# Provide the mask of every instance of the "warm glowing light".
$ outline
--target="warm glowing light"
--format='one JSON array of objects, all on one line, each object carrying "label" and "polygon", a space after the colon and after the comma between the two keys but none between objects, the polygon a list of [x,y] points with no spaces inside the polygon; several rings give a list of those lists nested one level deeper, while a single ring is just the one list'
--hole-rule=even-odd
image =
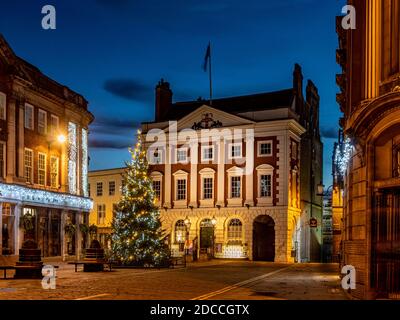
[{"label": "warm glowing light", "polygon": [[66,138],[65,135],[59,134],[61,135],[58,135],[57,139],[59,143],[65,143],[66,142]]},{"label": "warm glowing light", "polygon": [[214,216],[211,221],[211,222],[214,227],[217,223],[217,221],[215,217],[216,216]]}]

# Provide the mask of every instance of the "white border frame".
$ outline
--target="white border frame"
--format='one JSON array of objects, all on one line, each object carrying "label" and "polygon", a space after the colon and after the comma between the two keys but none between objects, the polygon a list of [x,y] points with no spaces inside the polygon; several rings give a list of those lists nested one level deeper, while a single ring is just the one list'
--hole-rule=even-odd
[{"label": "white border frame", "polygon": [[[273,188],[274,184],[274,173],[275,169],[273,166],[266,164],[262,164],[264,165],[261,165],[256,168],[257,174],[257,205],[271,205],[273,202],[274,192]],[[271,177],[271,196],[269,197],[261,197],[261,176],[264,175],[270,175]]]},{"label": "white border frame", "polygon": [[[272,157],[274,153],[274,149],[273,140],[266,140],[262,141],[258,141],[257,144],[257,157]],[[261,145],[263,144],[267,144],[268,142],[271,146],[271,153],[269,154],[261,154]]]},{"label": "white border frame", "polygon": [[[47,185],[47,154],[42,152],[38,152],[37,170],[37,184],[41,187],[46,187]],[[40,159],[40,155],[44,155],[44,184],[40,184],[39,179],[39,169]]]},{"label": "white border frame", "polygon": [[[201,148],[201,162],[213,162],[215,158],[215,146],[213,145],[202,145]],[[213,152],[212,150],[212,158],[210,159],[205,159],[204,156],[204,150],[206,149],[210,149],[208,148],[212,148]]]},{"label": "white border frame", "polygon": [[[237,142],[235,143],[229,143],[228,146],[228,158],[229,160],[242,159],[243,157],[243,143],[241,142]],[[232,148],[239,146],[240,146],[240,156],[232,156]]]}]

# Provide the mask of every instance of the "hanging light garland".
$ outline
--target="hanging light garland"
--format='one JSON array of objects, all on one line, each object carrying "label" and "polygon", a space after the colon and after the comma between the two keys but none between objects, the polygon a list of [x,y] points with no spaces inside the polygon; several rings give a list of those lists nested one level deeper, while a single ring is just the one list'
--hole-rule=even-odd
[{"label": "hanging light garland", "polygon": [[93,202],[91,199],[72,195],[63,193],[52,192],[43,190],[33,189],[17,185],[0,183],[0,199],[4,199],[14,201],[20,201],[54,206],[59,207],[81,210],[88,212],[93,208]]}]

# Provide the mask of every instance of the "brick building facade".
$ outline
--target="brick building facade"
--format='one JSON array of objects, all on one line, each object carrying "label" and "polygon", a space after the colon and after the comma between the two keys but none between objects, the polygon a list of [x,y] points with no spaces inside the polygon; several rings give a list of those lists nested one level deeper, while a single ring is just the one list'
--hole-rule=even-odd
[{"label": "brick building facade", "polygon": [[356,289],[351,292],[354,297],[366,299],[399,297],[400,291],[400,261],[399,257],[400,221],[399,197],[400,191],[400,61],[400,2],[392,0],[353,0],[347,2],[355,7],[357,20],[356,29],[345,30],[341,26],[341,17],[337,21],[337,29],[339,37],[339,49],[337,53],[338,62],[343,69],[343,74],[337,76],[337,81],[342,91],[337,98],[344,116],[341,122],[344,131],[348,160],[345,170],[344,195],[343,243],[342,241],[343,264],[355,266],[356,272]]},{"label": "brick building facade", "polygon": [[[303,98],[303,79],[299,65],[295,66],[293,88],[276,92],[214,100],[172,103],[172,92],[167,82],[161,81],[156,88],[156,122],[142,124],[142,131],[150,160],[153,183],[161,209],[163,228],[169,236],[170,245],[174,255],[181,255],[187,249],[195,259],[210,256],[218,258],[245,258],[278,262],[307,261],[319,258],[321,250],[321,201],[313,193],[317,190],[316,185],[322,183],[322,144],[319,137],[319,124],[318,120],[319,100],[317,89],[312,82],[308,82],[306,99]],[[308,223],[311,214],[318,220],[319,228],[311,230]]]},{"label": "brick building facade", "polygon": [[[0,34],[0,214],[1,228],[0,233],[1,255],[17,255],[24,239],[24,234],[28,230],[32,233],[44,256],[79,256],[82,248],[82,237],[78,225],[87,222],[92,203],[88,196],[87,183],[88,161],[88,126],[94,118],[87,108],[87,101],[80,95],[44,75],[41,71],[16,55]],[[65,232],[65,225],[76,225],[76,231],[73,235]]]}]

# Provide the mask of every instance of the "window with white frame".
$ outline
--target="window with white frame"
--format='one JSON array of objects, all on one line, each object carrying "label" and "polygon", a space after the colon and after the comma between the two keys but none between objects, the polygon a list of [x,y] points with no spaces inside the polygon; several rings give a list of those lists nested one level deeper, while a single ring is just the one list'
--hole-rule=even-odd
[{"label": "window with white frame", "polygon": [[0,120],[6,120],[6,95],[2,92],[0,92]]},{"label": "window with white frame", "polygon": [[6,153],[5,148],[5,143],[1,142],[0,143],[0,177],[3,178],[5,177],[5,157]]},{"label": "window with white frame", "polygon": [[179,207],[187,207],[187,198],[188,198],[187,194],[188,190],[187,191],[188,185],[188,173],[182,170],[179,170],[173,174],[174,178],[174,206]]},{"label": "window with white frame", "polygon": [[200,206],[205,207],[213,207],[214,205],[213,198],[214,200],[214,184],[215,170],[211,168],[203,168],[203,169],[199,171],[200,179],[200,188],[201,192],[200,197]]},{"label": "window with white frame", "polygon": [[187,152],[188,154],[188,149],[186,148],[179,148],[178,150],[177,148],[176,158],[178,163],[187,163],[187,159],[188,157]]},{"label": "window with white frame", "polygon": [[267,197],[271,197],[272,195],[272,175],[270,174],[264,174],[260,175],[260,186],[261,190],[260,191],[260,195],[262,198]]},{"label": "window with white frame", "polygon": [[187,180],[185,179],[177,179],[177,194],[176,199],[177,201],[186,200],[186,184]]},{"label": "window with white frame", "polygon": [[183,243],[185,242],[186,234],[186,226],[184,220],[178,220],[175,225],[175,242],[178,243]]},{"label": "window with white frame", "polygon": [[29,183],[33,184],[33,150],[29,149],[25,149],[24,152],[24,172],[25,178],[27,183]]},{"label": "window with white frame", "polygon": [[242,226],[243,228],[242,222],[238,219],[232,219],[229,221],[228,228],[228,239],[229,241],[242,240]]},{"label": "window with white frame", "polygon": [[258,185],[258,191],[257,200],[259,204],[270,204],[272,203],[273,191],[273,185],[274,169],[275,168],[270,165],[266,164],[265,164],[258,166],[256,169],[257,173]]},{"label": "window with white frame", "polygon": [[152,185],[155,197],[158,200],[156,201],[160,201],[161,197],[161,181],[159,180],[154,180],[152,183]]},{"label": "window with white frame", "polygon": [[38,132],[43,135],[47,133],[47,115],[46,111],[39,109],[38,112]]},{"label": "window with white frame", "polygon": [[116,189],[115,185],[115,181],[109,181],[109,196],[114,196],[115,194],[115,189]]},{"label": "window with white frame", "polygon": [[50,122],[50,132],[51,136],[56,137],[59,131],[59,117],[54,115],[51,115]]},{"label": "window with white frame", "polygon": [[204,200],[208,200],[213,199],[213,178],[211,177],[207,177],[203,178],[203,198]]},{"label": "window with white frame", "polygon": [[59,158],[57,157],[52,156],[50,159],[50,171],[51,187],[54,188],[58,188],[59,186]]},{"label": "window with white frame", "polygon": [[103,194],[103,183],[101,182],[97,182],[96,189],[96,195],[98,196],[102,196]]},{"label": "window with white frame", "polygon": [[150,149],[148,150],[149,164],[151,165],[162,164],[163,162],[163,150],[161,150],[158,148],[156,149]]},{"label": "window with white frame", "polygon": [[162,173],[158,172],[152,172],[151,174],[152,184],[153,190],[155,194],[155,198],[156,202],[160,202],[161,204],[162,198]]},{"label": "window with white frame", "polygon": [[202,153],[201,152],[202,159],[201,157],[202,161],[213,161],[214,159],[214,146],[203,146],[201,147]]},{"label": "window with white frame", "polygon": [[258,144],[258,157],[268,157],[273,155],[273,152],[272,141],[259,141]]},{"label": "window with white frame", "polygon": [[242,143],[233,143],[229,145],[229,151],[230,151],[229,155],[229,159],[235,159],[242,158]]},{"label": "window with white frame", "polygon": [[105,223],[106,213],[106,206],[105,204],[101,204],[97,206],[97,213],[98,219],[97,223],[101,225]]},{"label": "window with white frame", "polygon": [[231,198],[233,199],[237,198],[241,198],[241,177],[239,176],[235,176],[231,177]]},{"label": "window with white frame", "polygon": [[38,184],[42,186],[45,186],[46,184],[46,154],[42,153],[38,153]]},{"label": "window with white frame", "polygon": [[25,113],[24,118],[25,128],[32,130],[34,129],[34,107],[32,106],[33,105],[25,104]]}]

